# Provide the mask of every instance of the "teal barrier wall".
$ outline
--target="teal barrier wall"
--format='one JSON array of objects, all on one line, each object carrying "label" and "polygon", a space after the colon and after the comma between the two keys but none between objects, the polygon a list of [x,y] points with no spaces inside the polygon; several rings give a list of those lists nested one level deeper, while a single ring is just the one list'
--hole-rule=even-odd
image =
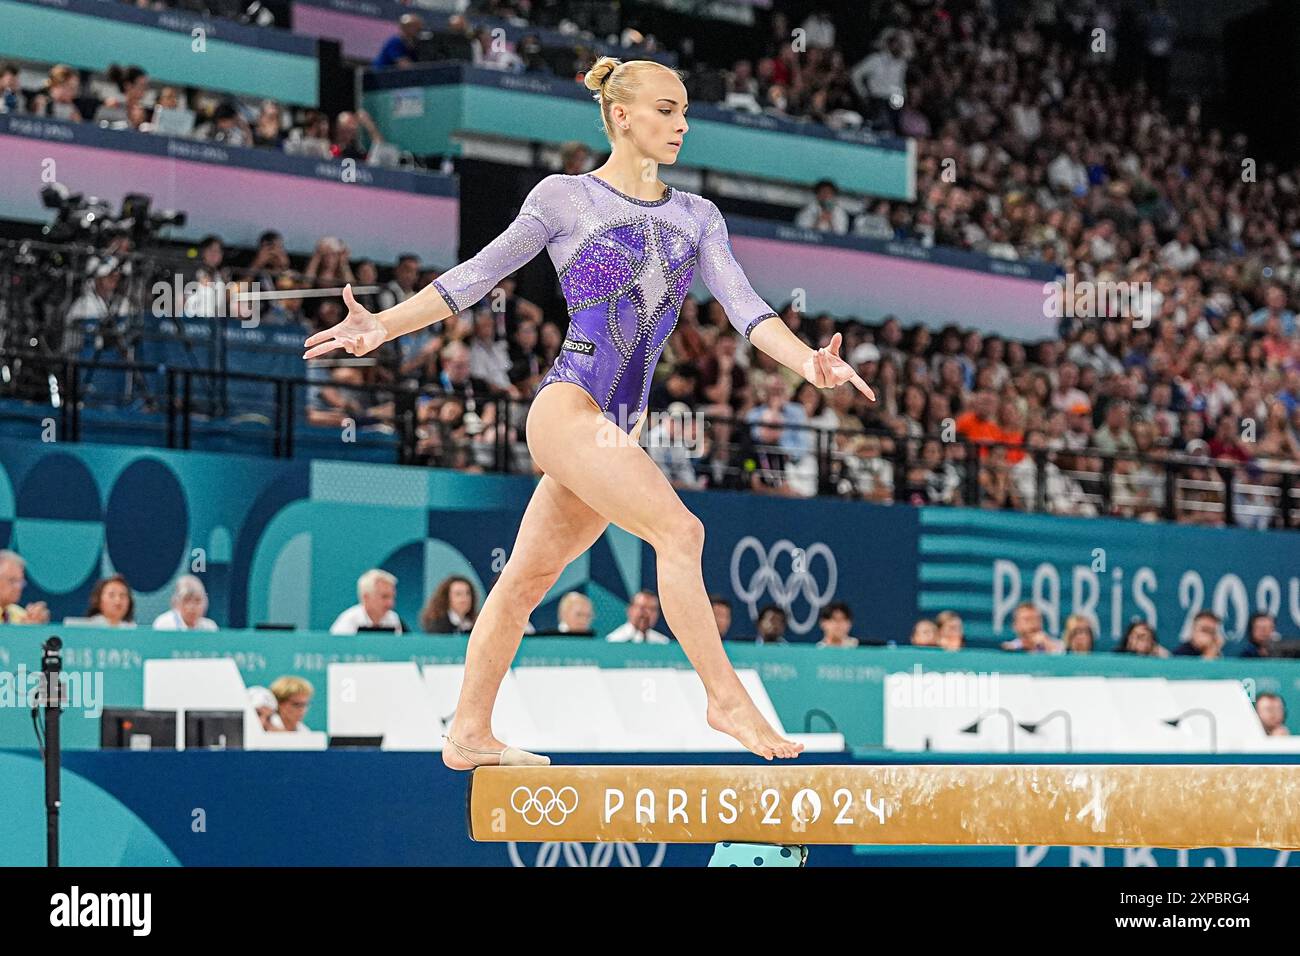
[{"label": "teal barrier wall", "polygon": [[[589,90],[565,78],[523,75],[457,65],[398,71],[374,71],[365,76],[364,104],[387,139],[418,154],[460,154],[457,132],[496,136],[520,142],[560,143],[577,140],[602,153],[610,148]],[[915,198],[915,142],[863,132],[845,131],[738,113],[703,104],[692,104],[688,118],[690,127],[680,161],[685,166],[808,185],[826,177],[833,178],[842,190],[911,201]]]},{"label": "teal barrier wall", "polygon": [[0,56],[47,63],[65,63],[79,68],[103,71],[113,62],[141,65],[158,82],[189,85],[235,94],[269,97],[281,102],[313,106],[319,105],[319,66],[315,41],[270,28],[246,27],[229,21],[204,19],[188,12],[139,10],[126,4],[63,0],[55,6],[30,0],[0,0]]},{"label": "teal barrier wall", "polygon": [[[39,668],[41,641],[57,633],[65,643],[64,669],[92,691],[83,700],[92,707],[70,710],[63,721],[65,747],[77,749],[98,747],[98,722],[93,707],[139,707],[143,698],[143,662],[146,658],[233,657],[247,685],[268,685],[283,673],[305,676],[318,690],[306,720],[312,729],[327,729],[326,668],[331,662],[408,660],[423,664],[463,663],[466,637],[428,635],[335,637],[327,634],[232,631],[210,634],[0,625],[0,748],[33,746],[30,712],[13,697],[17,677]],[[1014,656],[993,651],[965,651],[955,654],[917,647],[826,649],[809,646],[761,646],[737,642],[726,645],[735,667],[757,669],[786,729],[794,732],[840,730],[851,748],[882,748],[885,675],[921,667],[925,672],[1016,673],[1058,676],[1156,677],[1171,679],[1238,679],[1252,681],[1255,692],[1276,692],[1293,701],[1300,700],[1300,667],[1290,661],[1154,659],[1102,654],[1089,657]],[[525,638],[516,666],[690,667],[679,646],[618,646],[592,639]],[[1300,731],[1293,707],[1289,726]]]}]

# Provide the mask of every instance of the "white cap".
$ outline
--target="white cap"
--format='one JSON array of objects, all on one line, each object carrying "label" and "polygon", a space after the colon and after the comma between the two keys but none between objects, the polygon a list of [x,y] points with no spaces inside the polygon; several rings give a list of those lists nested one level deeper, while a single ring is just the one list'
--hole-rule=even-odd
[{"label": "white cap", "polygon": [[274,695],[268,688],[261,686],[255,686],[247,689],[247,693],[250,704],[256,709],[267,708],[274,710],[278,708],[278,702]]},{"label": "white cap", "polygon": [[881,354],[878,348],[874,343],[866,342],[858,345],[854,350],[850,358],[850,364],[855,365],[860,365],[869,362],[879,362]]}]

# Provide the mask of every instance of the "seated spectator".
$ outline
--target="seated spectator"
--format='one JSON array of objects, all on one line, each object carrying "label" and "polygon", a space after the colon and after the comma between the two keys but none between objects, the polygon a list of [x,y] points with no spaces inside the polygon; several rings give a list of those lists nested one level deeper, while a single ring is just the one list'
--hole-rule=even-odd
[{"label": "seated spectator", "polygon": [[226,101],[221,103],[213,110],[210,118],[195,129],[194,134],[197,138],[232,147],[252,147],[256,143],[252,129],[234,102]]},{"label": "seated spectator", "polygon": [[832,180],[822,180],[814,185],[814,201],[801,209],[795,219],[795,225],[800,228],[820,231],[843,235],[847,233],[849,228],[849,217],[847,211],[837,202],[838,190]]},{"label": "seated spectator", "polygon": [[1065,653],[1070,654],[1092,654],[1095,647],[1095,634],[1091,623],[1088,618],[1082,615],[1075,614],[1068,617],[1065,624],[1064,633]]},{"label": "seated spectator", "polygon": [[909,638],[909,643],[914,646],[934,647],[938,645],[938,634],[935,622],[929,619],[920,619],[914,625]]},{"label": "seated spectator", "polygon": [[123,627],[134,628],[134,597],[124,575],[114,574],[97,582],[92,590],[86,612],[87,624],[109,627]]},{"label": "seated spectator", "polygon": [[1221,659],[1224,641],[1219,618],[1213,611],[1201,611],[1193,619],[1191,631],[1173,652],[1174,656],[1194,656],[1206,659]]},{"label": "seated spectator", "polygon": [[330,634],[341,635],[356,634],[362,627],[391,628],[398,634],[403,633],[403,626],[400,618],[394,610],[397,580],[393,575],[380,569],[370,569],[359,577],[357,584],[357,591],[359,602],[340,613],[330,628]]},{"label": "seated spectator", "polygon": [[1280,639],[1276,631],[1274,616],[1264,612],[1258,612],[1250,616],[1247,631],[1247,636],[1239,656],[1252,658],[1273,656],[1274,645]]},{"label": "seated spectator", "polygon": [[973,394],[970,407],[956,418],[955,425],[958,436],[965,440],[980,443],[998,442],[1003,440],[1003,433],[995,418],[998,409],[997,396],[992,390],[982,389]]},{"label": "seated spectator", "polygon": [[842,647],[851,648],[859,646],[859,639],[850,635],[853,619],[848,605],[840,601],[832,601],[823,607],[819,615],[819,623],[824,637],[815,646],[822,647]]},{"label": "seated spectator", "polygon": [[293,676],[282,676],[273,682],[270,689],[277,702],[277,710],[269,717],[266,729],[273,732],[306,732],[310,731],[304,720],[314,694],[314,686],[304,678]]},{"label": "seated spectator", "polygon": [[935,617],[936,633],[936,645],[945,651],[954,651],[961,650],[964,645],[964,628],[962,619],[955,611],[942,611]]},{"label": "seated spectator", "polygon": [[80,77],[76,70],[64,64],[57,64],[50,69],[45,85],[32,101],[30,111],[34,114],[79,123],[85,121],[77,104],[80,91]]},{"label": "seated spectator", "polygon": [[786,480],[787,457],[780,447],[783,430],[780,412],[768,407],[758,407],[757,425],[752,429],[754,443],[751,457],[741,465],[749,475],[749,490],[763,494],[786,495],[790,493]]},{"label": "seated spectator", "polygon": [[50,618],[46,603],[42,601],[32,602],[24,606],[20,604],[22,593],[27,583],[25,575],[25,561],[18,553],[4,548],[0,553],[0,623],[16,623],[43,624],[48,622]]},{"label": "seated spectator", "polygon": [[[95,122],[103,124],[127,120],[133,110],[143,110],[144,101],[149,92],[149,77],[146,71],[138,66],[123,66],[111,63],[107,72],[108,79],[116,86],[119,92],[117,96],[111,96],[100,105],[93,118]],[[136,122],[131,124],[133,128],[140,124]]]},{"label": "seated spectator", "polygon": [[759,609],[756,625],[755,644],[783,644],[787,643],[785,636],[787,625],[787,617],[786,612],[776,605],[769,604]]},{"label": "seated spectator", "polygon": [[1014,609],[1012,620],[1012,630],[1016,636],[1011,640],[1001,644],[1002,650],[1032,653],[1042,653],[1057,654],[1063,653],[1065,648],[1063,643],[1044,632],[1041,611],[1031,602],[1023,602]]},{"label": "seated spectator", "polygon": [[398,21],[398,32],[384,43],[380,51],[371,62],[374,68],[408,67],[414,65],[418,57],[418,41],[424,25],[420,16],[416,14],[403,14]]},{"label": "seated spectator", "polygon": [[617,643],[636,643],[669,644],[671,639],[653,628],[659,618],[659,602],[657,596],[649,590],[642,590],[635,593],[626,608],[627,621],[606,636],[607,641]]},{"label": "seated spectator", "polygon": [[1166,657],[1170,656],[1169,650],[1159,643],[1153,629],[1144,620],[1135,620],[1129,624],[1123,636],[1113,650],[1117,653],[1129,653],[1141,656]]},{"label": "seated spectator", "polygon": [[249,702],[255,711],[263,730],[271,730],[270,721],[278,709],[279,704],[274,694],[268,688],[261,686],[247,687],[247,694]]},{"label": "seated spectator", "polygon": [[11,63],[0,64],[0,113],[21,113],[26,111],[26,97],[21,87],[18,67]]},{"label": "seated spectator", "polygon": [[170,603],[171,609],[159,615],[153,622],[152,627],[156,630],[179,630],[216,631],[219,627],[214,620],[204,616],[208,607],[208,596],[201,580],[194,574],[186,574],[179,577],[176,581]]},{"label": "seated spectator", "polygon": [[[330,145],[330,155],[336,159],[351,159],[357,162],[362,162],[366,160],[371,148],[385,141],[368,113],[364,109],[355,112],[347,111],[340,112],[335,120]],[[363,130],[366,135],[366,141],[362,141],[360,134]]]},{"label": "seated spectator", "polygon": [[732,624],[732,610],[729,600],[721,594],[712,594],[710,598],[710,602],[718,629],[720,637],[725,640]]},{"label": "seated spectator", "polygon": [[281,108],[275,101],[267,99],[263,101],[260,107],[256,123],[252,128],[253,144],[259,147],[281,149],[286,138],[284,128]]},{"label": "seated spectator", "polygon": [[594,615],[592,601],[584,594],[577,591],[569,591],[561,598],[557,610],[557,630],[563,633],[585,636],[593,635],[592,623]]},{"label": "seated spectator", "polygon": [[697,472],[697,454],[700,442],[696,417],[685,403],[673,402],[665,412],[657,416],[656,425],[643,436],[643,444],[649,456],[661,470],[675,488],[698,488],[704,485],[704,476]]},{"label": "seated spectator", "polygon": [[471,581],[463,576],[449,576],[440,583],[421,611],[420,620],[422,629],[427,633],[441,634],[468,633],[472,630],[477,614],[477,594]]},{"label": "seated spectator", "polygon": [[1270,692],[1258,694],[1255,703],[1256,712],[1267,735],[1272,736],[1290,736],[1290,731],[1286,724],[1286,709],[1284,700],[1280,695]]}]

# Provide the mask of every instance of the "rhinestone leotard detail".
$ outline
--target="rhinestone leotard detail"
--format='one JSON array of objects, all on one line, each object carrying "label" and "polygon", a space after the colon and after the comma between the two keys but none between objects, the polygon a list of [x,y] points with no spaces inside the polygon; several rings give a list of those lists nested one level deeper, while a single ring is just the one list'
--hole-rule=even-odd
[{"label": "rhinestone leotard detail", "polygon": [[746,338],[760,321],[776,314],[753,290],[731,250],[725,221],[714,203],[698,195],[668,188],[661,199],[649,201],[628,197],[594,174],[574,176],[548,175],[530,191],[513,223],[476,255],[443,274],[433,283],[454,312],[472,307],[500,281],[545,248],[555,266],[569,312],[570,323],[560,354],[537,388],[562,380],[584,388],[608,418],[630,433],[644,412],[654,368],[676,321],[697,269],[710,292],[721,302],[731,324]]}]

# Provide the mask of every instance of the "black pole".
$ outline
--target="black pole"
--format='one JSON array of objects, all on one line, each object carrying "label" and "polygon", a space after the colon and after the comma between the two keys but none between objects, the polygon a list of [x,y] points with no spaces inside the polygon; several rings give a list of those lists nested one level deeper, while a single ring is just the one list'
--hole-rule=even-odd
[{"label": "black pole", "polygon": [[43,645],[42,663],[41,704],[45,710],[44,753],[45,787],[47,826],[47,867],[59,867],[59,816],[61,804],[60,776],[61,760],[60,719],[62,706],[61,663],[61,639],[52,635]]}]

